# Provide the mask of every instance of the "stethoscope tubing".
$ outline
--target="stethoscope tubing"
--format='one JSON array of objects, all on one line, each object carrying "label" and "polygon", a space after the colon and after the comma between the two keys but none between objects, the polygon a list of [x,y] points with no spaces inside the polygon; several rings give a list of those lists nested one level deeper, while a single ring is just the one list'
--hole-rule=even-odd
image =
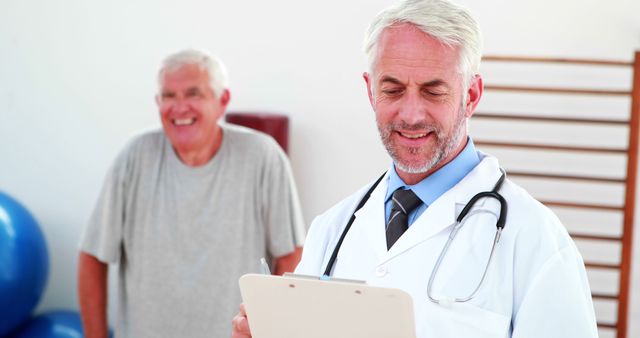
[{"label": "stethoscope tubing", "polygon": [[[431,291],[435,277],[450,245],[458,231],[453,229],[436,262],[429,279],[427,287],[427,295],[429,300],[437,304],[441,304],[443,300],[434,298]],[[462,298],[458,298],[448,299],[449,302],[466,302],[472,299],[480,289],[485,279],[495,251],[496,245],[500,240],[502,228],[497,227],[495,236],[490,254],[482,276],[480,281],[474,290],[469,296]]]},{"label": "stethoscope tubing", "polygon": [[[481,288],[486,277],[498,243],[506,223],[507,209],[507,203],[503,196],[498,192],[506,178],[506,173],[503,168],[499,168],[502,174],[491,191],[480,192],[471,198],[457,218],[445,244],[431,272],[427,287],[427,296],[430,301],[441,305],[445,299],[437,299],[433,297],[431,292],[435,278],[443,260],[452,242],[468,217],[476,213],[470,211],[479,199],[486,198],[495,198],[500,204],[500,211],[497,216],[496,227],[496,232],[490,254],[486,265],[479,283],[474,290],[469,296],[462,298],[446,298],[447,302],[466,302],[473,298]],[[324,274],[320,277],[324,279],[329,279],[342,243],[355,219],[356,212],[363,207],[368,200],[371,194],[386,174],[386,172],[379,177],[364,195],[352,214],[336,245],[328,262]]]}]

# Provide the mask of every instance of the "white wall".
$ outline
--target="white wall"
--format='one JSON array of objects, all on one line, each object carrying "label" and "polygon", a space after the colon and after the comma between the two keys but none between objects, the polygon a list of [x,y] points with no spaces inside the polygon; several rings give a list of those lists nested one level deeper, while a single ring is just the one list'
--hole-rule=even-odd
[{"label": "white wall", "polygon": [[[75,271],[77,242],[91,210],[107,167],[126,140],[139,130],[158,125],[154,103],[155,71],[163,55],[188,46],[205,48],[219,55],[227,64],[231,78],[232,110],[258,110],[285,113],[291,115],[290,153],[307,221],[386,169],[390,163],[379,141],[361,77],[366,65],[360,48],[364,29],[373,16],[391,0],[317,1],[276,0],[272,1],[174,1],[0,0],[0,188],[24,202],[41,222],[48,241],[51,258],[51,276],[40,309],[77,306]],[[631,59],[633,50],[640,49],[640,2],[633,0],[576,0],[465,1],[483,26],[486,53]],[[640,336],[640,293],[634,288],[631,336]],[[634,286],[640,285],[640,240],[635,240]]]}]

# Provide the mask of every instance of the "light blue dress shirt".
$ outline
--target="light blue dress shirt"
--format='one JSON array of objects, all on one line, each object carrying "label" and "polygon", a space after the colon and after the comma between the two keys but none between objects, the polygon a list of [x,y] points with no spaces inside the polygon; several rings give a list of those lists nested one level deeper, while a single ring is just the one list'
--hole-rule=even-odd
[{"label": "light blue dress shirt", "polygon": [[389,179],[388,188],[385,199],[385,215],[387,223],[391,212],[392,206],[391,198],[394,191],[398,189],[409,189],[413,191],[423,203],[411,212],[408,219],[409,226],[426,210],[429,205],[464,178],[480,161],[473,142],[469,136],[467,144],[460,154],[450,162],[415,185],[406,185],[398,175],[393,164],[389,172]]}]

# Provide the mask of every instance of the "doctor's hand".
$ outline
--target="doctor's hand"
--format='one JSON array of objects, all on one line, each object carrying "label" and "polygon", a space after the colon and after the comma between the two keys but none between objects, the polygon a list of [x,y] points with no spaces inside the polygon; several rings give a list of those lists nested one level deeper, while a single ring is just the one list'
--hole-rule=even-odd
[{"label": "doctor's hand", "polygon": [[248,321],[245,310],[244,305],[240,303],[240,310],[238,314],[233,318],[232,323],[232,338],[251,338],[251,334]]}]

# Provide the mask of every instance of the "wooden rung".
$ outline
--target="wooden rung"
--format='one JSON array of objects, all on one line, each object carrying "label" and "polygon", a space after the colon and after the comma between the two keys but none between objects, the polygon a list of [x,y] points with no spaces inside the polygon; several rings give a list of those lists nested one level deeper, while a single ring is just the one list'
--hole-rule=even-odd
[{"label": "wooden rung", "polygon": [[625,126],[629,124],[629,120],[603,119],[574,118],[543,116],[537,116],[522,114],[504,114],[498,113],[476,112],[473,116],[474,119],[478,118],[495,119],[503,119],[516,120],[533,121],[546,122],[577,123],[602,124],[615,125],[621,125]]},{"label": "wooden rung", "polygon": [[622,238],[618,236],[612,236],[594,235],[584,234],[574,233],[570,233],[570,234],[573,239],[594,240],[611,241],[618,242],[622,240]]},{"label": "wooden rung", "polygon": [[571,151],[599,153],[627,154],[627,149],[613,148],[596,148],[590,147],[568,146],[550,145],[544,144],[522,143],[497,142],[474,140],[474,144],[479,145],[501,147],[517,148],[540,149],[548,150]]},{"label": "wooden rung", "polygon": [[563,63],[587,65],[612,66],[633,66],[633,62],[613,60],[585,59],[563,58],[541,57],[508,56],[497,56],[487,55],[482,58],[483,61],[491,61],[514,62],[526,62],[549,63]]},{"label": "wooden rung", "polygon": [[603,294],[596,293],[592,293],[592,298],[601,299],[618,301],[618,299],[619,295]]},{"label": "wooden rung", "polygon": [[578,203],[563,202],[557,201],[544,200],[540,200],[540,202],[548,206],[554,206],[575,208],[582,209],[595,209],[599,210],[618,211],[624,211],[624,206],[611,206],[598,204]]},{"label": "wooden rung", "polygon": [[550,174],[546,174],[526,172],[514,171],[508,170],[507,174],[512,176],[529,177],[549,179],[560,179],[573,180],[593,182],[612,183],[626,183],[626,179],[621,179],[601,177],[581,175],[580,176],[576,175]]},{"label": "wooden rung", "polygon": [[600,263],[589,263],[585,262],[585,266],[588,268],[592,268],[609,269],[618,270],[621,268],[620,264]]},{"label": "wooden rung", "polygon": [[496,85],[487,85],[483,88],[487,90],[506,91],[526,92],[541,93],[572,94],[583,95],[601,95],[624,96],[630,96],[632,91],[624,90],[611,90],[581,89],[565,88],[543,87],[516,86]]},{"label": "wooden rung", "polygon": [[597,325],[600,328],[604,328],[617,329],[617,324],[613,323],[606,323],[598,322]]}]

